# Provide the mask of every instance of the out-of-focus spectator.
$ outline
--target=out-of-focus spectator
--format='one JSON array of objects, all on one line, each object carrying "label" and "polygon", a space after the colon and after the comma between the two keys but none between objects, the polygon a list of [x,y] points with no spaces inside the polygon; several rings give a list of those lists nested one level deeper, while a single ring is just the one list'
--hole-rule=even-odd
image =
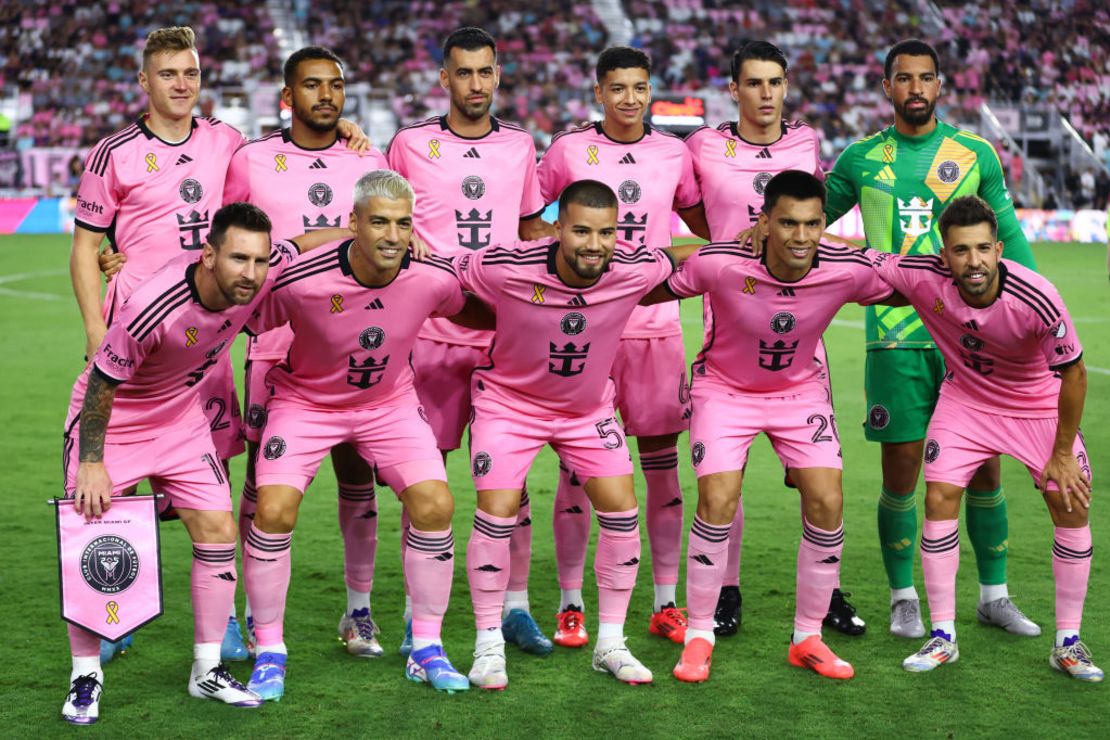
[{"label": "out-of-focus spectator", "polygon": [[72,196],[76,196],[78,186],[84,170],[84,161],[80,156],[74,155],[68,162],[66,170],[66,183]]}]

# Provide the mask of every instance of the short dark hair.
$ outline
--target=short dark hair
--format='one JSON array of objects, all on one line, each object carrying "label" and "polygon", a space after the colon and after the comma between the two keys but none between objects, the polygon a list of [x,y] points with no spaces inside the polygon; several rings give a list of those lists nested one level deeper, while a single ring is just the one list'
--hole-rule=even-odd
[{"label": "short dark hair", "polygon": [[594,180],[579,180],[566,187],[560,195],[558,211],[560,219],[564,216],[570,204],[577,204],[592,208],[617,208],[617,199],[613,190],[605,184]]},{"label": "short dark hair", "polygon": [[299,64],[305,61],[320,60],[332,61],[337,64],[342,72],[345,65],[341,58],[328,48],[320,46],[307,46],[292,53],[284,63],[283,72],[284,84],[288,87],[292,87]]},{"label": "short dark hair", "polygon": [[491,34],[481,28],[475,27],[464,27],[457,29],[447,36],[442,46],[443,64],[446,64],[452,49],[457,48],[466,51],[475,51],[488,47],[493,53],[496,60],[497,53],[496,42]]},{"label": "short dark hair", "polygon": [[754,60],[769,61],[777,63],[781,66],[785,75],[788,69],[787,58],[780,48],[772,43],[765,41],[751,41],[744,44],[733,54],[731,62],[731,77],[734,82],[739,82],[739,77],[743,63],[748,60]]},{"label": "short dark hair", "polygon": [[773,177],[768,181],[764,189],[764,200],[762,210],[769,215],[780,198],[784,196],[799,200],[820,199],[823,208],[826,202],[826,189],[823,183],[811,173],[799,170],[784,170]]},{"label": "short dark hair", "polygon": [[939,58],[935,49],[929,44],[919,39],[913,38],[900,41],[889,50],[884,63],[884,78],[889,80],[891,76],[893,65],[896,58],[901,55],[914,56],[929,56],[933,60],[935,73],[940,74]]},{"label": "short dark hair", "polygon": [[976,195],[966,195],[954,199],[945,209],[940,216],[938,226],[942,239],[946,236],[948,230],[953,226],[964,227],[977,225],[983,223],[989,224],[993,241],[997,239],[997,218],[995,213],[986,201]]},{"label": "short dark hair", "polygon": [[601,83],[609,72],[616,69],[637,68],[644,69],[650,77],[652,68],[649,56],[641,50],[624,46],[606,48],[598,57],[596,65],[596,82]]},{"label": "short dark hair", "polygon": [[207,240],[214,248],[219,249],[225,239],[227,230],[232,227],[236,227],[249,231],[269,234],[272,230],[272,224],[267,215],[258,207],[252,204],[244,202],[234,202],[222,207],[214,214]]}]

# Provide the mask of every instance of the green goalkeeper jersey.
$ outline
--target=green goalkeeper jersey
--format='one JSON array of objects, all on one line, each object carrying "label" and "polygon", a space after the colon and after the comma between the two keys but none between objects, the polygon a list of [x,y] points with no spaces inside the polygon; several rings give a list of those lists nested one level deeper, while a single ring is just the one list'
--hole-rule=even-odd
[{"label": "green goalkeeper jersey", "polygon": [[[867,245],[874,249],[902,254],[939,254],[942,243],[938,227],[939,217],[947,204],[957,197],[976,193],[995,210],[1005,257],[1035,269],[1032,253],[1018,222],[998,156],[988,140],[940,121],[934,131],[918,138],[899,134],[892,126],[852,144],[840,155],[827,179],[828,199],[825,213],[830,224],[859,203]],[[866,349],[918,349],[936,346],[915,311],[909,307],[870,306],[866,308]]]}]

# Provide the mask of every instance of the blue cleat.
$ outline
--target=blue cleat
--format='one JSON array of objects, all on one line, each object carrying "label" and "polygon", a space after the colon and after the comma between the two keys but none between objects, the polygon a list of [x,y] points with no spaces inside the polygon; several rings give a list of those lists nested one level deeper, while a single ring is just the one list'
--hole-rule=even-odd
[{"label": "blue cleat", "polygon": [[469,690],[469,679],[457,671],[448,660],[441,645],[433,644],[419,650],[411,652],[407,660],[405,672],[408,679],[413,681],[429,683],[435,690],[453,694],[458,691]]},{"label": "blue cleat", "polygon": [[248,651],[241,634],[238,620],[234,617],[230,617],[228,621],[225,633],[221,646],[221,659],[226,662],[232,662],[245,661],[248,657]]},{"label": "blue cleat", "polygon": [[100,659],[102,665],[111,661],[117,656],[125,653],[133,646],[133,635],[129,634],[117,642],[110,642],[105,640],[101,640],[100,645]]},{"label": "blue cleat", "polygon": [[283,695],[287,656],[281,653],[263,652],[258,655],[247,686],[247,690],[253,692],[266,701],[280,701]]},{"label": "blue cleat", "polygon": [[401,656],[409,656],[412,651],[413,644],[412,629],[412,624],[411,619],[406,622],[405,632],[403,640],[399,647],[398,651]]},{"label": "blue cleat", "polygon": [[517,645],[525,652],[539,656],[545,656],[551,653],[553,649],[553,643],[541,631],[533,616],[522,609],[512,609],[502,622],[502,633],[505,641]]}]

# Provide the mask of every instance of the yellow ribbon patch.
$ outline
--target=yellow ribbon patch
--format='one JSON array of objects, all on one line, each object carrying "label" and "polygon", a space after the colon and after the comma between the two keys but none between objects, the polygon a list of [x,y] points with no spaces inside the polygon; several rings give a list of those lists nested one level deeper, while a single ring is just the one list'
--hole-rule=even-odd
[{"label": "yellow ribbon patch", "polygon": [[436,139],[433,139],[428,141],[429,147],[428,159],[439,159],[441,156],[439,149],[440,145],[440,141]]},{"label": "yellow ribbon patch", "polygon": [[888,164],[894,162],[895,147],[890,143],[884,145],[883,150],[883,162]]},{"label": "yellow ribbon patch", "polygon": [[599,149],[596,145],[591,145],[587,147],[587,156],[588,154],[587,163],[589,165],[599,165],[598,153]]},{"label": "yellow ribbon patch", "polygon": [[191,347],[197,343],[197,339],[198,331],[196,327],[190,327],[185,330],[186,340],[186,347]]},{"label": "yellow ribbon patch", "polygon": [[154,172],[159,170],[159,167],[157,166],[156,157],[154,153],[147,153],[145,157],[145,161],[148,166],[146,171],[149,173]]},{"label": "yellow ribbon patch", "polygon": [[935,299],[935,304],[933,308],[934,312],[938,314],[938,315],[943,313],[945,307],[944,304],[940,298]]},{"label": "yellow ribbon patch", "polygon": [[750,276],[745,278],[745,284],[742,292],[746,294],[755,295],[757,282],[755,278]]},{"label": "yellow ribbon patch", "polygon": [[106,624],[119,624],[118,612],[119,606],[117,602],[113,601],[109,601],[105,606],[108,615],[106,619]]},{"label": "yellow ribbon patch", "polygon": [[725,142],[726,149],[725,156],[727,158],[736,158],[736,151],[737,141],[732,139],[727,139]]},{"label": "yellow ribbon patch", "polygon": [[330,312],[333,314],[338,314],[343,312],[342,304],[344,299],[342,295],[336,294],[330,298],[331,306]]},{"label": "yellow ribbon patch", "polygon": [[287,171],[286,155],[282,154],[278,154],[274,156],[275,166],[275,172],[283,172]]},{"label": "yellow ribbon patch", "polygon": [[531,302],[535,304],[544,304],[544,293],[546,289],[546,286],[539,284],[534,284],[534,294],[531,299]]}]

